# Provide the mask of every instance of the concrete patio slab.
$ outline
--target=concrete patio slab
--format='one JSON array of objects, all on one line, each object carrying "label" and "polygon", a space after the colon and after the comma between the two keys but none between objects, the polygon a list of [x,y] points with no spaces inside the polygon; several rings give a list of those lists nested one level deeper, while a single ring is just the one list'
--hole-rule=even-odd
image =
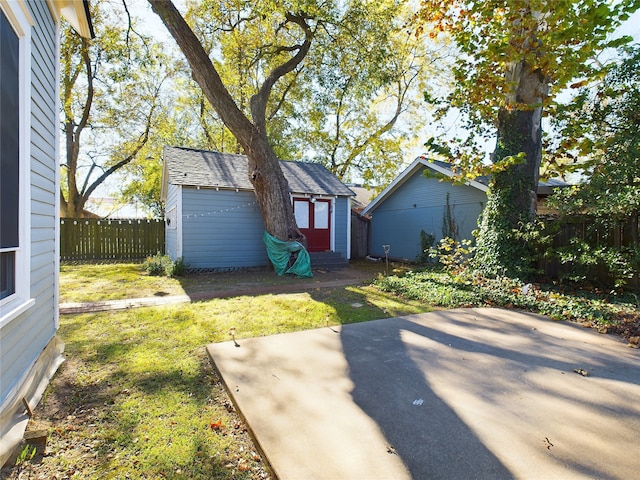
[{"label": "concrete patio slab", "polygon": [[640,350],[632,349],[615,337],[598,334],[574,324],[554,322],[542,316],[499,309],[458,309],[238,341],[207,345],[207,349],[225,384],[279,479],[420,479],[521,478],[526,479],[637,478],[640,471]]}]

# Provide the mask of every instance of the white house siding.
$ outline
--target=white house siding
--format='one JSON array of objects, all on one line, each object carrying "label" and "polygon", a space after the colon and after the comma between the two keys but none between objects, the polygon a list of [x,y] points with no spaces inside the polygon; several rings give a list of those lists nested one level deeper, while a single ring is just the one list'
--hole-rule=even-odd
[{"label": "white house siding", "polygon": [[28,1],[28,6],[35,25],[31,31],[31,74],[30,187],[31,191],[30,214],[30,295],[35,301],[34,305],[4,325],[0,331],[0,353],[2,357],[0,364],[0,435],[3,439],[0,455],[0,464],[5,459],[18,425],[25,422],[21,400],[24,396],[34,405],[39,399],[45,384],[41,383],[42,378],[48,376],[57,366],[61,356],[51,352],[57,325],[57,249],[56,236],[57,214],[56,204],[57,190],[57,162],[56,153],[58,121],[57,102],[57,27],[45,1]]},{"label": "white house siding", "polygon": [[178,244],[177,237],[179,230],[179,224],[180,220],[177,212],[179,187],[175,185],[168,185],[167,190],[167,195],[165,207],[165,215],[168,219],[170,215],[172,224],[167,224],[165,219],[165,250],[167,255],[174,261],[179,257],[178,252]]},{"label": "white house siding", "polygon": [[460,238],[472,238],[472,231],[477,228],[477,221],[486,201],[486,194],[472,186],[454,184],[433,178],[427,178],[423,175],[424,167],[417,172],[375,209],[371,214],[369,251],[371,255],[384,257],[384,245],[390,245],[390,257],[413,261],[420,253],[421,248],[420,233],[423,230],[436,236],[436,242],[442,238],[442,226],[446,203],[446,196],[449,191],[449,201],[454,219],[459,229]]},{"label": "white house siding", "polygon": [[183,258],[188,268],[219,270],[265,266],[269,263],[263,241],[264,227],[259,207],[253,192],[205,188],[194,188],[182,187],[182,220]]}]

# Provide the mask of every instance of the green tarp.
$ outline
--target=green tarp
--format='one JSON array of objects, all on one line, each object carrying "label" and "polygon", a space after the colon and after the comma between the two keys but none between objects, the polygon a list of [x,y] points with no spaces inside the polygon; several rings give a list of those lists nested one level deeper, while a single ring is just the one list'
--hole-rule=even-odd
[{"label": "green tarp", "polygon": [[[309,254],[304,246],[300,243],[296,241],[285,242],[278,239],[265,231],[264,233],[263,240],[267,248],[268,255],[278,275],[289,274],[293,274],[300,277],[312,277],[311,262]],[[296,256],[295,261],[291,266],[290,261],[294,252]]]}]

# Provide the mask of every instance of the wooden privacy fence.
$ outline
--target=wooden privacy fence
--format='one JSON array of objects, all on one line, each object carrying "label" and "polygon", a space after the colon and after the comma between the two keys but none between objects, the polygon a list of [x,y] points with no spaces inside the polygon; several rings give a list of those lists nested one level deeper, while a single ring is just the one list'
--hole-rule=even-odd
[{"label": "wooden privacy fence", "polygon": [[135,260],[165,252],[165,236],[164,221],[155,219],[84,219],[62,218],[60,222],[60,253],[62,261],[127,260]]},{"label": "wooden privacy fence", "polygon": [[[561,223],[553,238],[553,248],[570,246],[574,237],[593,247],[612,247],[618,249],[636,244],[640,235],[640,217],[635,217],[622,221],[611,220],[605,225],[586,215],[574,215]],[[552,229],[555,223],[560,221],[557,217],[550,215],[540,215],[539,217]]]},{"label": "wooden privacy fence", "polygon": [[[637,244],[640,233],[640,217],[630,218],[626,222],[610,220],[609,225],[600,225],[587,215],[575,215],[560,225],[559,229],[553,238],[552,248],[555,250],[571,246],[573,238],[582,241],[593,248],[607,247],[619,250],[624,247],[632,247]],[[558,259],[547,260],[540,258],[539,265],[547,277],[554,278],[572,273],[576,267],[573,263],[561,264]],[[595,264],[591,267],[592,281],[599,280],[606,281],[609,277],[609,269],[607,265]],[[551,225],[559,220],[552,216],[541,217]],[[638,288],[638,279],[636,278],[629,283]]]}]

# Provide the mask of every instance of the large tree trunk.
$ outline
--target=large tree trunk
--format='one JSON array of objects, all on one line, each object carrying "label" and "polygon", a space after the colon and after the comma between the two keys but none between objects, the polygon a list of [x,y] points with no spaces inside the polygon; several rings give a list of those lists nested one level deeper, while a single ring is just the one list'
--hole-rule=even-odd
[{"label": "large tree trunk", "polygon": [[81,130],[76,131],[73,121],[67,118],[65,122],[66,157],[67,179],[67,197],[65,198],[64,194],[60,191],[61,201],[61,216],[68,218],[82,218],[85,203],[77,187],[77,167],[79,151],[79,141]]},{"label": "large tree trunk", "polygon": [[277,238],[284,241],[291,240],[301,241],[306,247],[306,239],[297,226],[293,211],[288,183],[283,174],[279,162],[268,141],[266,135],[255,136],[251,145],[243,146],[248,159],[248,172],[261,212],[266,231]]},{"label": "large tree trunk", "polygon": [[72,199],[78,200],[82,200],[82,197],[78,196],[66,200],[61,191],[60,215],[64,218],[84,218],[85,214],[84,207],[84,202],[73,202]]},{"label": "large tree trunk", "polygon": [[476,258],[478,268],[485,274],[491,276],[503,275],[523,279],[528,278],[533,272],[531,246],[520,236],[535,218],[537,205],[537,189],[542,147],[542,130],[541,126],[542,106],[545,86],[543,76],[523,60],[513,68],[510,74],[517,84],[513,97],[509,99],[509,108],[502,108],[498,116],[498,135],[496,149],[494,153],[494,164],[507,158],[524,154],[523,161],[494,174],[491,180],[487,204],[483,212],[478,239],[478,247]]},{"label": "large tree trunk", "polygon": [[308,51],[310,45],[311,37],[304,21],[291,16],[291,20],[299,24],[305,32],[306,38],[296,55],[268,75],[261,89],[251,100],[253,122],[248,119],[238,107],[226,88],[201,43],[173,4],[167,0],[148,0],[153,10],[162,20],[184,54],[191,68],[194,80],[198,83],[210,103],[236,138],[247,156],[249,163],[249,179],[254,188],[266,231],[282,241],[293,240],[304,241],[304,236],[297,227],[291,202],[288,185],[275,154],[268,140],[265,125],[265,115],[267,100],[272,86],[280,77],[293,70],[302,60]]}]

